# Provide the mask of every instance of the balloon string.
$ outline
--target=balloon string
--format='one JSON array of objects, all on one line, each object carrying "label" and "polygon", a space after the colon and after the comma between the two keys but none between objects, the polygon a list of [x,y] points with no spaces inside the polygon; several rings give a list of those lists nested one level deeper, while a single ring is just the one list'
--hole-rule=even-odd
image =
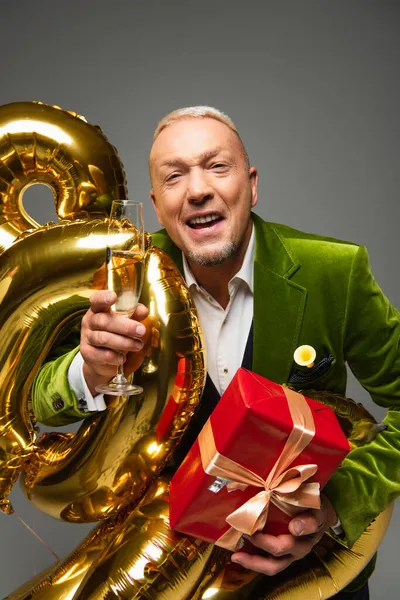
[{"label": "balloon string", "polygon": [[16,517],[39,541],[56,559],[59,562],[60,558],[52,549],[35,531],[20,517],[14,513]]}]

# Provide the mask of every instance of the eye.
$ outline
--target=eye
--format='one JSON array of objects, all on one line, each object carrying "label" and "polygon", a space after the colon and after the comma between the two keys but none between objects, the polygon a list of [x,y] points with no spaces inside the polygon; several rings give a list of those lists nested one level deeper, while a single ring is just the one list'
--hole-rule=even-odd
[{"label": "eye", "polygon": [[230,166],[226,163],[221,161],[215,161],[217,162],[213,162],[210,166],[210,170],[211,170],[218,173],[223,173],[227,171],[229,167]]},{"label": "eye", "polygon": [[178,179],[181,175],[182,174],[178,172],[174,172],[170,174],[165,178],[165,180],[167,183],[173,182]]}]

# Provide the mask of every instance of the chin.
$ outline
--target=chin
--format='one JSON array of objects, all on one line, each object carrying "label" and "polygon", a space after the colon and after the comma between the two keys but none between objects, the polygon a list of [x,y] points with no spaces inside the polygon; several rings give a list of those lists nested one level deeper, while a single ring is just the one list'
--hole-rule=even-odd
[{"label": "chin", "polygon": [[222,264],[227,260],[231,258],[235,253],[237,249],[236,245],[232,242],[233,243],[226,244],[223,248],[217,249],[213,252],[189,251],[186,254],[187,258],[191,261],[195,263],[200,266],[210,266],[208,267],[216,266]]}]

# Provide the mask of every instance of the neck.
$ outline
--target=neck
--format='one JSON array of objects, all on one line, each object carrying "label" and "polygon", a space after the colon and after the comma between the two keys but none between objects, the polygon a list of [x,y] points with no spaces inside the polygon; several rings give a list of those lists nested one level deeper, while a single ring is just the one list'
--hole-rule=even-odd
[{"label": "neck", "polygon": [[252,227],[246,232],[245,238],[236,253],[231,257],[219,265],[211,266],[202,266],[190,260],[187,261],[198,284],[203,288],[225,309],[227,307],[230,298],[228,285],[230,281],[242,266],[245,255],[251,236]]}]

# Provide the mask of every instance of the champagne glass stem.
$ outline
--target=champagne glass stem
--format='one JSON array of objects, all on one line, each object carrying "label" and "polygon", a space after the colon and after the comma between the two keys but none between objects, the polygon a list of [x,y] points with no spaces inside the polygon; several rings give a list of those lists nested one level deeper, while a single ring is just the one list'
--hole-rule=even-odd
[{"label": "champagne glass stem", "polygon": [[117,385],[120,384],[124,384],[128,383],[128,382],[124,374],[123,368],[122,355],[121,353],[121,362],[118,363],[117,369],[117,373],[115,377],[115,382]]}]

